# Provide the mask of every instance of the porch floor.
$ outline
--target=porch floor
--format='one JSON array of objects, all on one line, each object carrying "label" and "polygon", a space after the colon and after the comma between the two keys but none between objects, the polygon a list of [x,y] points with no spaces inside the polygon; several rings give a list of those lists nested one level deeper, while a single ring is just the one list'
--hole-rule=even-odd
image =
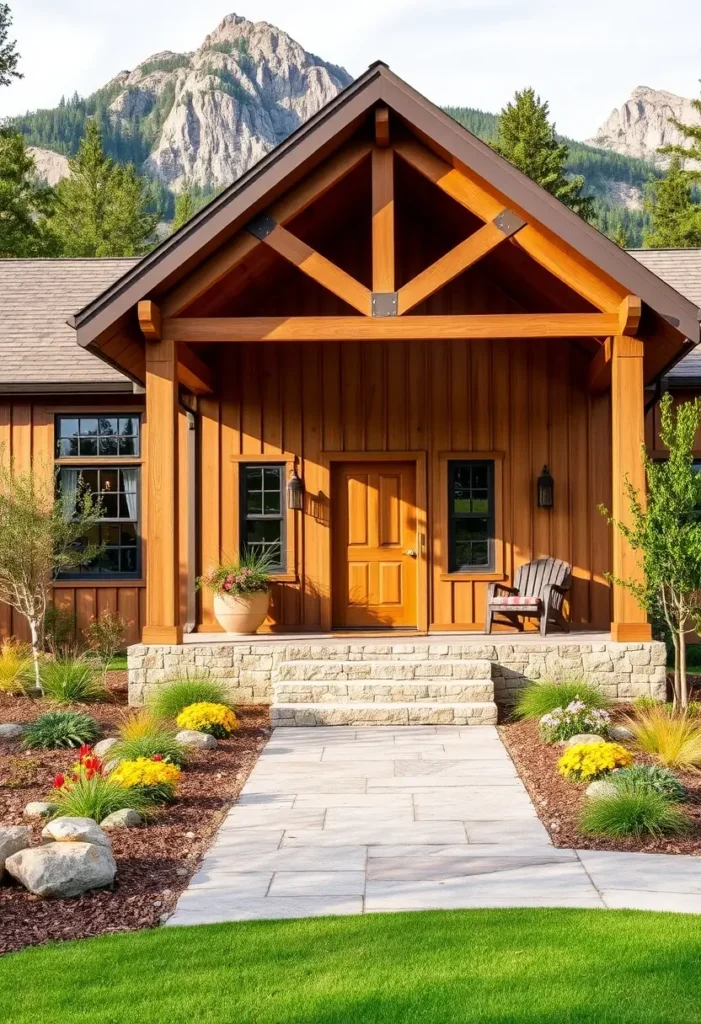
[{"label": "porch floor", "polygon": [[524,643],[570,643],[582,644],[611,642],[610,631],[580,631],[573,629],[570,633],[552,632],[542,639],[537,631],[519,632],[494,632],[489,635],[483,632],[469,631],[434,631],[427,634],[403,630],[391,631],[374,631],[262,633],[251,635],[242,635],[219,632],[195,632],[184,634],[183,644],[250,644],[254,641],[288,644],[306,644],[312,642],[322,642],[327,645],[356,643],[385,645],[389,642],[408,643],[415,645],[442,643],[458,644],[483,643],[510,645]]}]

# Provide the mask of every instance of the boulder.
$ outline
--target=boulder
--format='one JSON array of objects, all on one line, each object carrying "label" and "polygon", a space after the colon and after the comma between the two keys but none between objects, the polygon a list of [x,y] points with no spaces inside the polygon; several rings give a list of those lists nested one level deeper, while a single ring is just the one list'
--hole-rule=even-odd
[{"label": "boulder", "polygon": [[24,849],[7,858],[5,869],[30,892],[37,896],[69,898],[80,895],[88,890],[111,885],[115,878],[117,866],[111,850],[106,846],[80,842],[52,842],[47,845]]},{"label": "boulder", "polygon": [[618,791],[614,783],[607,779],[599,779],[590,783],[586,790],[586,796],[593,798],[608,798],[616,795]]},{"label": "boulder", "polygon": [[142,824],[143,820],[142,816],[135,809],[121,809],[109,815],[101,821],[101,828],[103,829],[136,827]]},{"label": "boulder", "polygon": [[2,723],[0,726],[0,742],[8,742],[18,738],[22,735],[25,729],[24,725],[16,723]]},{"label": "boulder", "polygon": [[184,746],[202,749],[212,749],[217,746],[217,742],[216,738],[206,733],[193,730],[183,730],[178,732],[175,738],[177,742]]},{"label": "boulder", "polygon": [[55,818],[46,825],[41,833],[44,843],[57,842],[69,843],[71,842],[90,843],[94,845],[111,847],[110,841],[95,820],[87,817],[72,817],[65,816]]},{"label": "boulder", "polygon": [[600,735],[584,733],[586,734],[577,734],[564,742],[564,747],[567,748],[582,744],[591,744],[605,742],[605,738]]},{"label": "boulder", "polygon": [[27,826],[22,825],[20,826],[12,826],[0,828],[0,877],[2,877],[6,859],[17,852],[30,846],[31,844],[31,829]]},{"label": "boulder", "polygon": [[58,809],[58,805],[54,803],[39,801],[27,803],[23,813],[25,817],[34,819],[41,818],[48,818]]},{"label": "boulder", "polygon": [[116,745],[120,742],[117,737],[109,737],[100,741],[94,745],[93,750],[94,754],[101,759],[104,759],[105,755]]},{"label": "boulder", "polygon": [[633,732],[625,726],[616,725],[608,726],[608,734],[611,740],[614,740],[618,742],[627,742],[632,740],[635,738]]}]

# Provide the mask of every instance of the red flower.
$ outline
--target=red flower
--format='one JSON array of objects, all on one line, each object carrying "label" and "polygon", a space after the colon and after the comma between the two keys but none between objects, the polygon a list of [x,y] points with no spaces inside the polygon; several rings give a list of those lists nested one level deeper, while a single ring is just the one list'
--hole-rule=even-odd
[{"label": "red flower", "polygon": [[84,744],[80,747],[79,754],[79,760],[81,761],[92,754],[92,746],[88,744]]},{"label": "red flower", "polygon": [[152,760],[155,762],[162,762],[163,760],[163,756],[159,754],[155,754],[154,756],[153,754]]},{"label": "red flower", "polygon": [[53,781],[53,789],[60,789],[64,786],[66,781],[65,777],[62,773],[58,773],[55,777]]}]

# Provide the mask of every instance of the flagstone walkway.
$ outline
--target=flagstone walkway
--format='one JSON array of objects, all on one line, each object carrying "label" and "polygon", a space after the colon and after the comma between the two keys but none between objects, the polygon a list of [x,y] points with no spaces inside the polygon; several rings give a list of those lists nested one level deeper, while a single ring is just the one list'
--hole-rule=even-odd
[{"label": "flagstone walkway", "polygon": [[367,727],[297,728],[276,729],[168,924],[181,925],[241,920],[453,908],[536,906],[670,910],[701,913],[701,858],[569,850],[554,848],[494,727],[419,726],[396,728]]}]

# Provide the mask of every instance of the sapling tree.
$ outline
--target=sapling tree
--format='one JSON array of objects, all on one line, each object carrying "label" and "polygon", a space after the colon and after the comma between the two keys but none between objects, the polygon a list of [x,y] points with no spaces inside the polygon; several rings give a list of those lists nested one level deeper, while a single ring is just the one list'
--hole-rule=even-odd
[{"label": "sapling tree", "polygon": [[88,648],[94,658],[99,662],[102,674],[103,686],[106,686],[106,676],[110,665],[116,655],[124,649],[127,624],[119,614],[105,609],[96,620],[94,617],[83,631]]},{"label": "sapling tree", "polygon": [[44,620],[51,586],[60,573],[75,570],[89,563],[100,554],[100,547],[87,541],[103,514],[102,508],[88,489],[79,484],[76,490],[55,495],[52,488],[51,475],[44,466],[39,465],[26,472],[18,472],[11,461],[7,461],[0,445],[0,602],[7,603],[27,619],[30,632],[36,686],[41,691],[39,664]]},{"label": "sapling tree", "polygon": [[643,579],[621,579],[608,575],[611,582],[628,589],[649,614],[663,619],[668,627],[675,653],[674,702],[677,707],[686,708],[689,697],[686,664],[686,637],[701,625],[701,476],[695,472],[693,462],[696,432],[701,424],[701,398],[673,407],[671,396],[667,393],[660,404],[661,421],[660,440],[669,453],[666,460],[653,460],[643,447],[642,454],[647,481],[647,496],[641,495],[626,477],[625,485],[631,513],[629,526],[612,518],[604,507],[599,509],[625,537],[637,555],[643,574]]}]

